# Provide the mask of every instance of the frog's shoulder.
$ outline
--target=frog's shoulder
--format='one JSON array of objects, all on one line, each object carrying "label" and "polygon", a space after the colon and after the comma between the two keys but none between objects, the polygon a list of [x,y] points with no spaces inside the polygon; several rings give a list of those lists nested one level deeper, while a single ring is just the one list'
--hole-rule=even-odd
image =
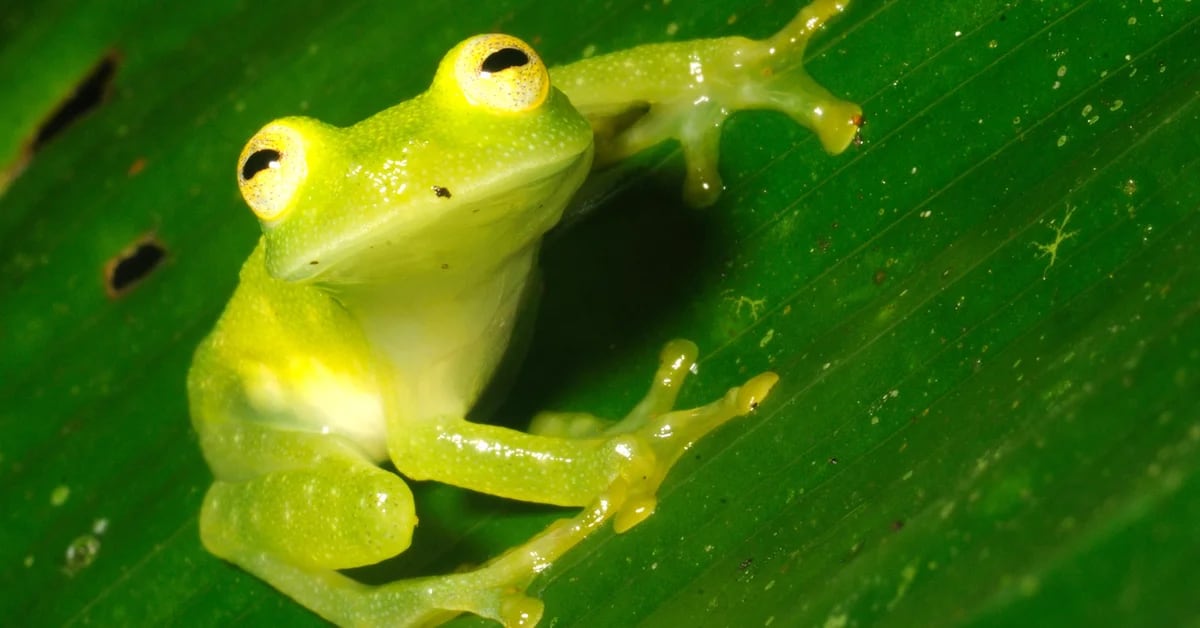
[{"label": "frog's shoulder", "polygon": [[370,352],[358,324],[331,296],[312,285],[286,282],[271,277],[265,269],[264,243],[261,239],[240,272],[238,285],[211,334],[199,345],[189,376],[190,397],[214,406],[193,407],[193,418],[201,424],[206,417],[240,418],[314,432],[343,434],[374,458],[383,457],[384,427],[383,414]]},{"label": "frog's shoulder", "polygon": [[244,340],[259,346],[270,346],[282,343],[289,349],[302,349],[322,346],[346,337],[349,330],[355,326],[348,314],[330,295],[311,284],[285,281],[271,277],[266,268],[265,238],[261,238],[240,270],[238,283],[214,330],[214,334],[230,334],[242,336]]}]

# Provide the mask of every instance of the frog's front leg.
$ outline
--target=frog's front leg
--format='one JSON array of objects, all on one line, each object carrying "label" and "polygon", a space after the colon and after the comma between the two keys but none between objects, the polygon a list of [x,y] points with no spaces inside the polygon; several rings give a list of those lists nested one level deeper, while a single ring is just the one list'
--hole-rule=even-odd
[{"label": "frog's front leg", "polygon": [[537,572],[612,517],[618,533],[629,529],[655,512],[657,491],[672,466],[692,444],[730,419],[750,413],[767,394],[778,378],[774,373],[762,373],[712,403],[694,409],[672,410],[680,386],[696,362],[695,344],[675,340],[663,350],[650,392],[626,418],[613,424],[582,414],[541,415],[530,434],[461,420],[409,421],[400,429],[389,429],[389,452],[399,471],[411,477],[430,479],[519,500],[587,508],[579,517],[560,524],[487,567],[491,573],[503,572],[511,586],[523,589]]},{"label": "frog's front leg", "polygon": [[602,168],[670,138],[680,141],[688,170],[683,195],[689,203],[700,206],[714,203],[722,189],[717,163],[721,127],[729,115],[738,110],[763,109],[781,111],[816,133],[824,149],[833,155],[842,152],[855,137],[862,120],[859,106],[836,97],[809,76],[801,64],[809,39],[849,4],[848,0],[816,0],[800,10],[793,20],[774,36],[761,40],[733,37],[647,45],[575,62],[552,70],[552,80],[593,124],[596,137],[596,167]]}]

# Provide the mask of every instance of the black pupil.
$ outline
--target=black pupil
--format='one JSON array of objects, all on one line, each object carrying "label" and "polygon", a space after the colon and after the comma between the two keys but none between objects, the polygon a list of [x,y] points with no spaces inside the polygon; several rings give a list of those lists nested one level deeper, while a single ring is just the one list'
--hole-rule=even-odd
[{"label": "black pupil", "polygon": [[480,67],[483,72],[494,73],[513,67],[518,67],[529,63],[529,56],[524,52],[515,48],[504,48],[487,56]]},{"label": "black pupil", "polygon": [[265,149],[254,152],[251,156],[247,158],[242,168],[242,176],[243,180],[250,180],[258,173],[271,167],[273,163],[278,162],[282,156],[280,152],[270,149]]}]

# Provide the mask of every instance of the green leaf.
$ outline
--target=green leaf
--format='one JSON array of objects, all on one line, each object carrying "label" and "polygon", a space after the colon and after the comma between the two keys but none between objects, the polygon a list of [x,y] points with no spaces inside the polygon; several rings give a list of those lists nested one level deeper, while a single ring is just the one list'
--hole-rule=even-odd
[{"label": "green leaf", "polygon": [[[728,189],[716,207],[693,212],[678,202],[681,160],[670,146],[641,158],[626,188],[591,216],[549,239],[543,258],[547,282],[532,346],[498,415],[514,425],[549,407],[620,415],[643,392],[660,344],[675,336],[697,340],[705,357],[682,401],[697,404],[767,368],[783,380],[759,412],[700,443],[669,477],[657,515],[624,535],[601,531],[534,584],[547,604],[546,625],[1130,624],[1180,624],[1200,614],[1193,584],[1200,547],[1200,47],[1200,6],[1189,2],[861,0],[812,47],[809,70],[832,90],[864,104],[864,144],[828,158],[810,135],[776,113],[739,113],[726,129],[721,163]],[[203,552],[194,520],[209,477],[188,424],[183,382],[191,351],[218,315],[258,229],[236,194],[232,170],[243,141],[270,118],[301,112],[344,125],[422,90],[442,52],[470,33],[503,29],[532,41],[552,64],[646,42],[730,34],[764,36],[786,22],[799,3],[711,2],[438,3],[304,2],[275,7],[226,2],[108,7],[62,0],[6,9],[0,20],[0,85],[13,86],[1,100],[0,171],[13,162],[39,125],[106,54],[119,60],[109,100],[44,145],[0,200],[0,588],[0,624],[318,623],[268,586]],[[517,543],[563,513],[422,484],[417,544],[388,572],[443,573]],[[114,298],[106,293],[105,265],[139,241],[163,247],[166,257],[145,279]],[[91,562],[64,558],[71,545],[97,548]]]}]

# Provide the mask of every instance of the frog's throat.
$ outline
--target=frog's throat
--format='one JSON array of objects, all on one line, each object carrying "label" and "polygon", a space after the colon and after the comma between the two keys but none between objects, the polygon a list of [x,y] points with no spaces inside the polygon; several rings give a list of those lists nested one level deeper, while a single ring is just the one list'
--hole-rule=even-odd
[{"label": "frog's throat", "polygon": [[335,294],[336,298],[359,322],[368,342],[375,350],[375,358],[382,378],[380,390],[395,396],[385,402],[408,417],[464,417],[492,376],[509,343],[536,265],[537,245],[531,245],[510,256],[485,279],[452,291],[429,292],[423,299],[407,298],[405,290],[378,286],[368,290],[361,286],[344,286]]}]

